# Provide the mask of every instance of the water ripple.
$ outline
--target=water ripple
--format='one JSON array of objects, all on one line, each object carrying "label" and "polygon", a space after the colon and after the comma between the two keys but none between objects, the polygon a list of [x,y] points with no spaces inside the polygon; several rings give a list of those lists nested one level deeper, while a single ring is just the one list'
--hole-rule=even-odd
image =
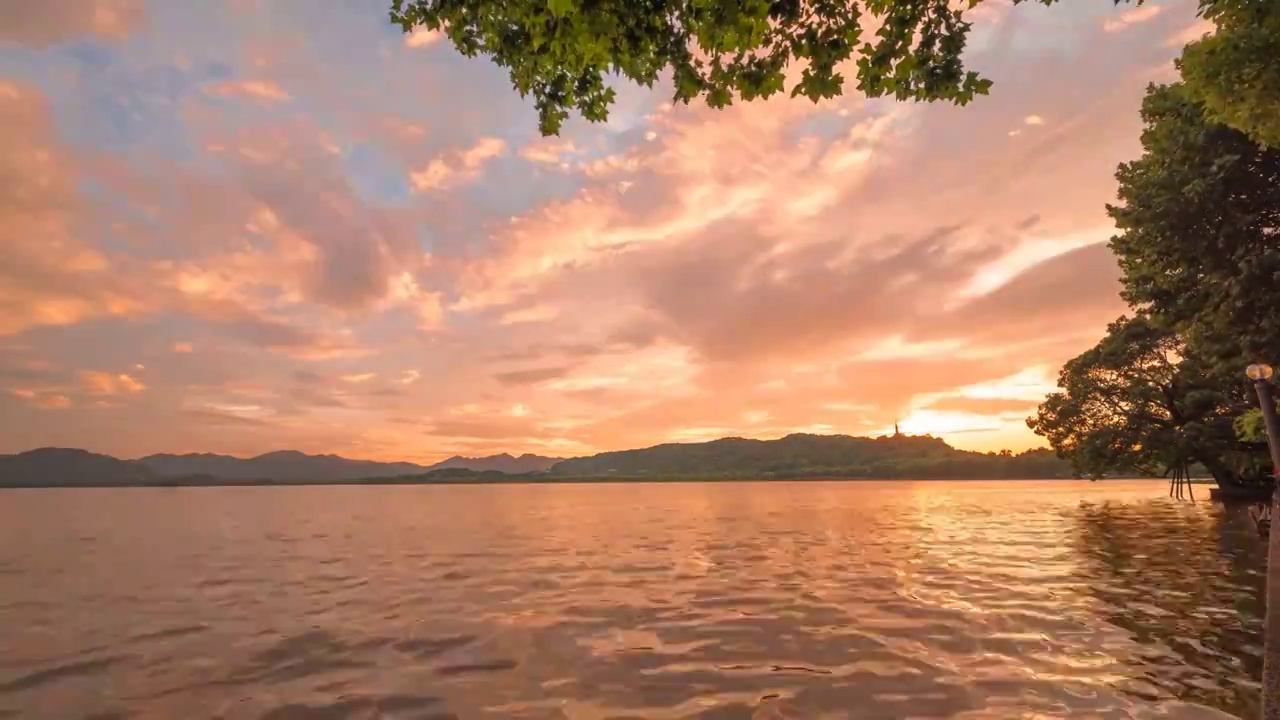
[{"label": "water ripple", "polygon": [[45,669],[24,674],[10,680],[0,682],[0,695],[30,690],[67,678],[91,675],[104,672],[128,658],[128,656],[119,655],[107,657],[66,662],[66,663]]},{"label": "water ripple", "polygon": [[13,492],[0,507],[0,648],[0,716],[125,718],[218,717],[226,720],[524,718],[587,720],[646,718],[747,719],[946,717],[1216,718],[1257,714],[1265,550],[1242,513],[1210,505],[1171,502],[1160,483],[898,483],[865,483],[343,488],[245,488],[98,491],[90,504],[75,492]]}]

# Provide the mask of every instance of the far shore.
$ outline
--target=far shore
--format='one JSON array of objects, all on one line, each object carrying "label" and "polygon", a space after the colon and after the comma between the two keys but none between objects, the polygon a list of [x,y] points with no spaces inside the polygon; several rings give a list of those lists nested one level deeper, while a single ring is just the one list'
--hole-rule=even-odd
[{"label": "far shore", "polygon": [[[822,476],[783,478],[718,477],[669,477],[665,478],[637,476],[564,477],[531,476],[487,477],[480,478],[439,478],[393,477],[327,481],[191,478],[172,478],[148,482],[102,483],[32,483],[0,486],[0,490],[17,489],[173,488],[362,486],[416,486],[544,484],[548,485],[573,484],[731,483],[888,482],[1082,482],[1089,479],[1064,477],[1050,478],[877,478]],[[1105,478],[1096,482],[1141,480],[1168,482],[1167,478],[1133,476]],[[1204,484],[1213,484],[1209,478]]]}]

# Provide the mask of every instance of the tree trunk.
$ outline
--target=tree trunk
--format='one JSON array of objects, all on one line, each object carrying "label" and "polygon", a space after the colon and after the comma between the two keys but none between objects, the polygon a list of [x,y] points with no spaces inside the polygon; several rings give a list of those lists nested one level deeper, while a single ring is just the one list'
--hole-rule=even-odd
[{"label": "tree trunk", "polygon": [[1202,460],[1201,463],[1211,474],[1219,488],[1240,487],[1243,483],[1239,475],[1225,463],[1214,460],[1210,460],[1206,461]]},{"label": "tree trunk", "polygon": [[1216,484],[1220,488],[1227,488],[1240,487],[1244,484],[1239,476],[1235,473],[1228,469],[1222,468],[1210,470]]}]

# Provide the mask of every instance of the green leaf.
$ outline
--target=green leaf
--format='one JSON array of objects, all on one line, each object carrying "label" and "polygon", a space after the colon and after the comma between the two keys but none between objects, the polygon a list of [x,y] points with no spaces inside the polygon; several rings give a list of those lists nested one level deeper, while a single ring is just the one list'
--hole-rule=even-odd
[{"label": "green leaf", "polygon": [[576,0],[547,0],[547,5],[551,14],[556,17],[564,17],[574,12],[576,8]]}]

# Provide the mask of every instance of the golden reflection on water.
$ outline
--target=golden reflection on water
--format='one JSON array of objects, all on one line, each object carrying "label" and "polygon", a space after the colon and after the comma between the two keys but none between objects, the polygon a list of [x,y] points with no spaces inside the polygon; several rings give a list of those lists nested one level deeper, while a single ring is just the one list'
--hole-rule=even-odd
[{"label": "golden reflection on water", "polygon": [[1162,482],[1004,482],[980,483],[907,482],[666,484],[460,487],[270,488],[8,492],[0,502],[0,717],[351,719],[382,718],[703,718],[707,720],[807,718],[1214,717],[1256,714],[1265,548],[1242,511],[1167,500]]}]

